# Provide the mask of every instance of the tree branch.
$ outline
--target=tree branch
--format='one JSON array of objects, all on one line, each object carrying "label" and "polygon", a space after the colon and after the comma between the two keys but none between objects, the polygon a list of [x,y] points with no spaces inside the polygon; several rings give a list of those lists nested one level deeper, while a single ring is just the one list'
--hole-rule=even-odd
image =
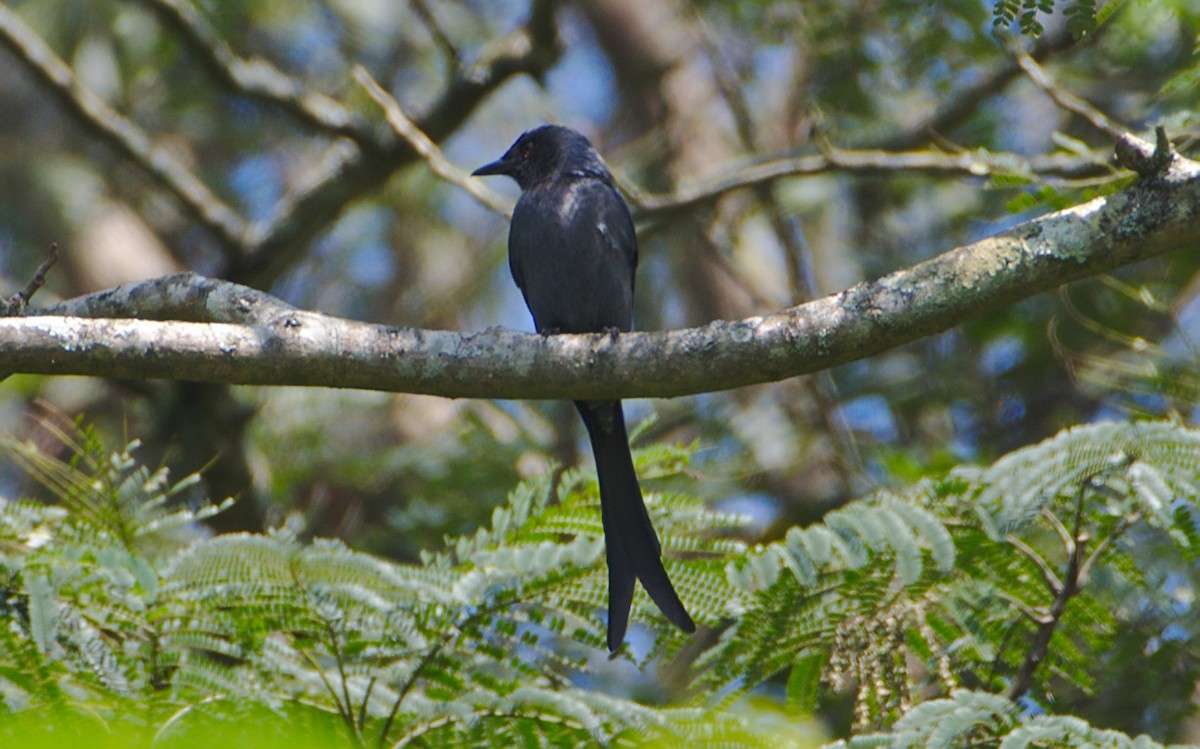
[{"label": "tree branch", "polygon": [[[920,121],[893,135],[871,143],[874,147],[886,150],[909,150],[928,142],[932,136],[949,133],[975,114],[986,100],[1003,89],[1023,71],[1010,56],[982,67],[971,83],[955,91],[941,102],[940,106]],[[1037,40],[1029,54],[1036,62],[1041,62],[1076,45],[1076,41],[1065,25],[1062,29]]]},{"label": "tree branch", "polygon": [[497,329],[471,334],[376,326],[293,309],[262,293],[185,274],[142,286],[123,287],[59,305],[50,312],[172,316],[201,322],[33,317],[0,319],[0,359],[6,372],[195,380],[241,384],[345,387],[463,397],[578,399],[681,396],[780,380],[846,363],[949,328],[1056,286],[1200,242],[1200,164],[1175,156],[1165,173],[1117,194],[1023,223],[1008,231],[836,294],[773,314],[679,331],[623,334],[614,341],[605,335],[538,336]]},{"label": "tree branch", "polygon": [[1047,587],[1053,595],[1059,595],[1063,588],[1063,583],[1057,577],[1047,561],[1031,547],[1015,536],[1009,535],[1006,540],[1023,556],[1032,562],[1038,569]]},{"label": "tree branch", "polygon": [[420,19],[436,45],[440,49],[448,67],[452,70],[457,64],[460,57],[460,51],[443,28],[436,15],[424,0],[414,0],[411,4],[413,10]]},{"label": "tree branch", "polygon": [[1061,108],[1083,118],[1097,130],[1107,135],[1115,141],[1127,133],[1129,129],[1118,125],[1092,105],[1081,98],[1059,87],[1038,63],[1027,53],[1017,48],[1014,53],[1018,64],[1028,77]]},{"label": "tree branch", "polygon": [[[383,182],[398,169],[422,156],[409,140],[397,137],[391,130],[364,123],[341,104],[302,85],[263,60],[239,58],[187,0],[137,0],[152,9],[169,29],[181,37],[220,83],[243,95],[274,104],[331,137],[346,136],[335,143],[307,183],[278,201],[269,220],[250,225],[172,155],[154,145],[150,136],[77,81],[69,66],[8,7],[0,4],[0,45],[12,51],[18,61],[56,95],[76,120],[152,177],[179,200],[190,214],[214,235],[225,251],[229,262],[219,275],[258,287],[266,287],[306,249],[309,241],[332,221],[350,201]],[[531,0],[528,22],[499,41],[475,63],[460,70],[425,117],[414,126],[434,142],[455,130],[486,95],[512,76],[526,73],[538,79],[558,58],[560,47],[554,15],[558,0]]]},{"label": "tree branch", "polygon": [[418,128],[406,114],[397,100],[385,91],[364,67],[357,65],[353,71],[353,78],[382,109],[390,126],[401,137],[426,161],[432,171],[443,179],[465,191],[486,208],[506,218],[511,218],[513,207],[510,201],[506,201],[480,181],[471,178],[469,173],[453,164],[435,143]]},{"label": "tree branch", "polygon": [[44,286],[46,279],[46,274],[57,262],[59,258],[58,247],[56,243],[51,243],[46,259],[41,262],[36,270],[33,277],[25,287],[7,299],[0,298],[0,316],[20,316],[26,314],[30,300],[37,291]]},{"label": "tree branch", "polygon": [[[1009,153],[960,152],[948,153],[919,148],[942,133],[954,130],[978,110],[982,103],[1000,91],[1023,72],[1019,64],[1009,55],[979,70],[969,83],[951,94],[923,118],[886,137],[872,138],[849,149],[827,147],[819,154],[782,153],[731,166],[702,181],[681,186],[669,193],[652,194],[639,191],[622,182],[640,218],[649,214],[668,213],[710,203],[735,190],[767,184],[786,177],[820,174],[834,171],[866,174],[922,172],[950,176],[975,177],[1003,175],[1067,182],[1106,176],[1112,171],[1103,158],[1068,154],[1051,154],[1029,158]],[[1077,40],[1065,29],[1037,40],[1027,57],[1038,62],[1073,47]],[[739,133],[748,130],[748,120],[730,100]],[[713,69],[720,74],[721,66],[714,54]]]},{"label": "tree branch", "polygon": [[795,156],[774,156],[733,167],[700,183],[684,186],[670,193],[650,194],[631,189],[631,198],[641,214],[676,211],[712,201],[734,190],[760,185],[785,177],[813,175],[837,171],[863,174],[922,173],[964,177],[1007,176],[1076,179],[1099,176],[1111,172],[1103,158],[1061,154],[1054,154],[1029,158],[1007,153],[972,152],[948,153],[929,150],[900,152],[876,150],[843,149],[826,145],[821,153]]},{"label": "tree branch", "polygon": [[1027,655],[1011,683],[1008,698],[1014,702],[1022,698],[1032,685],[1034,674],[1049,652],[1050,643],[1069,602],[1081,589],[1080,572],[1086,538],[1082,531],[1083,510],[1086,494],[1082,486],[1078,492],[1066,563],[1061,582],[1056,589],[1052,589],[1054,600],[1044,620],[1040,622]]}]

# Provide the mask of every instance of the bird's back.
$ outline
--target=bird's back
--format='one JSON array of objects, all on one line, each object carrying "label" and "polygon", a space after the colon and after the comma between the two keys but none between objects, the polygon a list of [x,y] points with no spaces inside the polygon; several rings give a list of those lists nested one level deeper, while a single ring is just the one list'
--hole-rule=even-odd
[{"label": "bird's back", "polygon": [[626,332],[632,328],[634,273],[637,261],[637,247],[632,220],[623,199],[607,181],[587,174],[569,173],[523,192],[514,212],[509,240],[510,268],[539,329],[569,333],[598,332],[613,328]]}]

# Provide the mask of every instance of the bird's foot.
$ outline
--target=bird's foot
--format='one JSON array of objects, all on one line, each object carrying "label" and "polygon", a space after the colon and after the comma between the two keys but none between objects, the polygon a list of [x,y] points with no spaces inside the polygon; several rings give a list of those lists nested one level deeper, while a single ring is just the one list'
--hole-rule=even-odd
[{"label": "bird's foot", "polygon": [[600,331],[604,334],[608,335],[611,341],[615,341],[618,337],[621,332],[620,328],[613,326],[606,326]]},{"label": "bird's foot", "polygon": [[547,338],[553,335],[557,335],[561,333],[561,328],[555,327],[546,327],[540,329],[539,333],[543,338]]}]

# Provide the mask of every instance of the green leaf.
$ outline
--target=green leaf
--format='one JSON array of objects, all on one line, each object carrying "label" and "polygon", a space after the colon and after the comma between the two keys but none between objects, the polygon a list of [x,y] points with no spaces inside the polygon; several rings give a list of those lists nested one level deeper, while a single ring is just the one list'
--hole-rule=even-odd
[{"label": "green leaf", "polygon": [[821,675],[826,659],[824,653],[816,652],[802,655],[794,661],[787,680],[786,691],[788,706],[791,710],[805,714],[810,714],[815,710],[819,691]]}]

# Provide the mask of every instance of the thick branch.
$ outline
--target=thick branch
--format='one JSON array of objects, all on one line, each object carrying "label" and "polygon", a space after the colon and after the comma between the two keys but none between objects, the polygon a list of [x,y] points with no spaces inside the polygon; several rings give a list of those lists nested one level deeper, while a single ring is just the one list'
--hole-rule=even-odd
[{"label": "thick branch", "polygon": [[[381,327],[294,310],[258,292],[186,276],[169,280],[193,291],[152,295],[163,315],[216,321],[220,323],[35,317],[0,319],[0,369],[15,372],[179,379],[251,384],[345,387],[466,397],[594,399],[647,396],[671,397],[775,381],[849,362],[946,329],[1056,286],[1200,242],[1200,165],[1175,157],[1166,173],[1117,194],[1049,215],[872,282],[774,314],[680,331],[624,334],[614,341],[603,335],[542,337],[501,330],[470,334]],[[103,302],[143,316],[154,306],[148,298],[121,308],[118,298],[131,290],[119,289],[62,306],[57,312],[90,311]]]}]

